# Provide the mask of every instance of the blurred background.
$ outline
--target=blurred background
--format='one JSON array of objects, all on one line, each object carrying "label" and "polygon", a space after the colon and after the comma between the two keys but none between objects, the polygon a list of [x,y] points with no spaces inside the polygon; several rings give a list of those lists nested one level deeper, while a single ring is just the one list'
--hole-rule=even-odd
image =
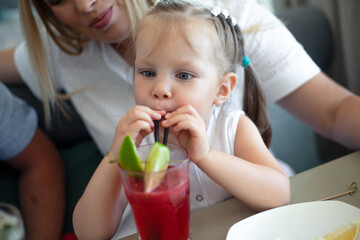
[{"label": "blurred background", "polygon": [[17,0],[0,0],[0,50],[9,47],[15,46],[21,41],[22,37],[18,18],[19,16],[17,10]]}]

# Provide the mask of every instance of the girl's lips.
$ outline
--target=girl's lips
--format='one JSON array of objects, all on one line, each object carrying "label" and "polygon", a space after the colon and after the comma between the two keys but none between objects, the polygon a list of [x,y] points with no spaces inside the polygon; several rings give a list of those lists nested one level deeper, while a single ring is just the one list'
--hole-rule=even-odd
[{"label": "girl's lips", "polygon": [[91,27],[97,29],[104,29],[109,24],[112,17],[112,12],[113,14],[112,7],[110,7],[104,11],[100,14],[94,19],[91,21],[90,26]]}]

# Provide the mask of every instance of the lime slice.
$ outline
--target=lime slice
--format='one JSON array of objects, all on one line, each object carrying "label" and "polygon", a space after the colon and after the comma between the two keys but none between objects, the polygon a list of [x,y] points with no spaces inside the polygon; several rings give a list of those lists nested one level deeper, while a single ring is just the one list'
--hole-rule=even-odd
[{"label": "lime slice", "polygon": [[136,146],[131,138],[128,134],[124,139],[120,149],[119,158],[119,163],[122,168],[129,171],[138,172],[144,171],[144,167],[141,159],[137,151]]},{"label": "lime slice", "polygon": [[167,168],[170,161],[170,151],[168,147],[158,142],[155,142],[150,149],[149,153],[148,154],[145,168],[145,172],[152,172],[150,173],[145,175],[145,192],[150,192],[153,190],[160,184],[166,173]]},{"label": "lime slice", "polygon": [[151,147],[147,156],[147,160],[145,170],[147,172],[152,172],[166,170],[168,166],[170,159],[170,151],[168,147],[163,144],[159,142],[155,142]]}]

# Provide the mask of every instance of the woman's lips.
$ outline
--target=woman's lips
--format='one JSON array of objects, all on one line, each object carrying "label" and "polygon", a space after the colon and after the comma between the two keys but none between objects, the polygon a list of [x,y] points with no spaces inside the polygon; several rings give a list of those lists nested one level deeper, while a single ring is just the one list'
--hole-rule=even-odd
[{"label": "woman's lips", "polygon": [[112,17],[112,12],[113,14],[112,7],[107,8],[105,11],[100,14],[94,19],[92,21],[90,24],[90,27],[97,29],[104,29],[109,24]]}]

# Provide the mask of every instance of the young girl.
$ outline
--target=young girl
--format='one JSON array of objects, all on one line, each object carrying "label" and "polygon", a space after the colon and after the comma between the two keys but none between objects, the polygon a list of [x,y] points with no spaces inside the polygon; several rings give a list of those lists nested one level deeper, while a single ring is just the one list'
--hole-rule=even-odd
[{"label": "young girl", "polygon": [[[191,210],[197,210],[209,206],[234,196],[256,210],[262,210],[287,204],[290,198],[289,179],[265,145],[264,141],[268,144],[270,140],[269,126],[265,111],[262,95],[249,60],[245,55],[243,37],[235,20],[225,11],[221,12],[217,9],[212,10],[189,1],[173,0],[166,0],[158,2],[150,12],[138,25],[135,34],[134,96],[137,104],[119,121],[109,156],[118,156],[121,143],[126,135],[130,135],[138,145],[151,142],[153,137],[154,121],[165,117],[160,126],[170,128],[169,142],[181,145],[187,150],[190,160],[190,194]],[[125,198],[117,164],[108,164],[110,158],[104,158],[89,183],[75,209],[73,219],[75,232],[80,239],[100,239],[111,238],[123,219],[120,228],[122,232],[128,216],[124,212],[127,203]],[[236,67],[239,62],[244,66],[240,71],[245,71],[245,108],[260,119],[256,126],[245,114],[242,110],[217,112],[216,106],[222,105],[228,100],[237,81]],[[257,128],[263,131],[264,142]]]}]

